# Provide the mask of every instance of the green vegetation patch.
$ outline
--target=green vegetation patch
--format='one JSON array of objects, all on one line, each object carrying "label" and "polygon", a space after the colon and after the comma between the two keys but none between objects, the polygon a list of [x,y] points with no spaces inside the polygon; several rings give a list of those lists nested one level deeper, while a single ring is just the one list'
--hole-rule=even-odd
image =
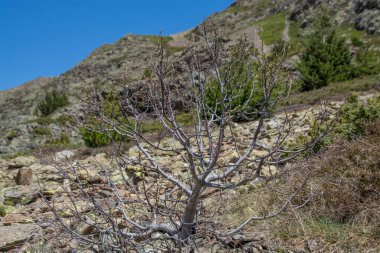
[{"label": "green vegetation patch", "polygon": [[34,131],[32,132],[34,135],[45,136],[50,136],[51,134],[51,132],[49,128],[43,127],[38,127],[32,130]]},{"label": "green vegetation patch", "polygon": [[69,145],[71,143],[70,139],[68,135],[64,133],[62,133],[59,138],[52,140],[49,141],[48,144],[59,145]]},{"label": "green vegetation patch", "polygon": [[20,136],[19,132],[15,130],[13,130],[7,135],[7,139],[10,141],[13,140],[13,139],[18,137],[19,136]]},{"label": "green vegetation patch", "polygon": [[270,1],[264,0],[257,0],[259,1],[254,1],[254,4],[248,5],[242,5],[241,3],[237,2],[237,3],[230,6],[226,11],[230,13],[236,14],[248,11],[252,11],[253,16],[262,15],[263,11],[264,11],[269,8],[272,4]]},{"label": "green vegetation patch", "polygon": [[43,116],[36,118],[37,119],[27,121],[26,123],[37,123],[44,126],[47,126],[51,124],[63,125],[69,122],[70,122],[74,121],[67,115],[62,115],[55,119],[54,118],[53,120],[51,116]]},{"label": "green vegetation patch", "polygon": [[365,36],[365,33],[366,32],[355,29],[355,27],[351,24],[342,24],[337,28],[337,32],[339,35],[343,35],[348,37],[351,38],[351,37],[362,38]]},{"label": "green vegetation patch", "polygon": [[230,13],[237,14],[241,12],[242,12],[246,11],[250,9],[249,6],[242,6],[237,4],[233,6],[230,6],[229,9],[228,7],[226,11]]},{"label": "green vegetation patch", "polygon": [[282,34],[285,28],[285,23],[286,13],[280,13],[273,15],[254,22],[252,25],[255,25],[262,28],[262,38],[265,44],[270,45],[274,43],[276,41],[282,39]]},{"label": "green vegetation patch", "polygon": [[3,217],[8,213],[12,211],[13,211],[14,207],[6,205],[0,204],[0,217]]},{"label": "green vegetation patch", "polygon": [[69,100],[66,94],[56,91],[58,90],[54,90],[46,93],[44,100],[40,103],[39,103],[37,107],[42,116],[47,116],[54,112],[55,111],[60,108],[68,105],[69,104]]},{"label": "green vegetation patch", "polygon": [[374,75],[372,76],[366,76],[350,80],[332,83],[328,86],[323,87],[319,89],[295,94],[291,95],[284,104],[285,105],[315,104],[316,103],[338,95],[341,96],[346,96],[353,92],[367,91],[372,89],[380,85],[380,76]]},{"label": "green vegetation patch", "polygon": [[291,48],[291,52],[289,53],[294,54],[299,53],[303,50],[303,46],[302,42],[303,40],[300,33],[300,24],[297,22],[293,21],[289,21],[289,35]]},{"label": "green vegetation patch", "polygon": [[142,36],[152,42],[157,43],[168,44],[171,40],[172,42],[173,38],[169,36],[162,36],[148,35],[144,35]]}]

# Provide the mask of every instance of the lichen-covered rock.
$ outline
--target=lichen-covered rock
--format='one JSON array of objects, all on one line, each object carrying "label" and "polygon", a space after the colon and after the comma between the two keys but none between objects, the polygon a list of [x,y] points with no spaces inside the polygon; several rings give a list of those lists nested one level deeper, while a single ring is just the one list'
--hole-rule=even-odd
[{"label": "lichen-covered rock", "polygon": [[28,167],[37,162],[37,159],[35,157],[31,156],[19,156],[15,158],[10,162],[9,168],[15,168]]},{"label": "lichen-covered rock", "polygon": [[14,249],[20,247],[25,242],[30,239],[34,237],[41,237],[42,235],[42,229],[38,225],[32,224],[16,224],[18,225],[6,226],[0,227],[0,251],[6,251]]},{"label": "lichen-covered rock", "polygon": [[64,161],[74,156],[76,154],[71,150],[65,150],[55,153],[55,161],[59,161],[63,160]]},{"label": "lichen-covered rock", "polygon": [[18,185],[13,187],[7,188],[3,190],[3,195],[4,199],[3,203],[6,205],[15,206],[19,204],[24,205],[31,203],[37,199],[39,191],[39,187],[36,185],[30,185],[26,186],[22,185]]}]

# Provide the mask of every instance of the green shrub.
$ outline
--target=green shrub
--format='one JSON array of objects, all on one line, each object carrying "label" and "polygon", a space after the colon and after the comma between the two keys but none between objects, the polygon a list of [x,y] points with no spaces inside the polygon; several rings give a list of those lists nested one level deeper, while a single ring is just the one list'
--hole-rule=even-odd
[{"label": "green shrub", "polygon": [[354,77],[353,68],[351,64],[352,56],[346,43],[344,38],[338,35],[332,24],[328,15],[320,14],[314,22],[313,31],[305,40],[304,45],[305,50],[301,53],[298,65],[298,69],[301,75],[301,91],[307,91],[320,88],[327,85],[332,82],[337,81],[341,81],[350,79]]},{"label": "green shrub", "polygon": [[50,144],[63,145],[67,145],[71,143],[70,139],[68,135],[64,133],[61,133],[60,137],[57,139],[52,140],[48,143]]},{"label": "green shrub", "polygon": [[67,123],[67,122],[71,122],[73,120],[68,116],[66,115],[63,115],[59,116],[56,120],[55,118],[54,122],[60,125],[63,125]]},{"label": "green shrub", "polygon": [[352,36],[351,39],[351,44],[355,47],[362,47],[364,44],[362,40],[358,37],[356,36]]},{"label": "green shrub", "polygon": [[13,130],[8,134],[7,139],[10,141],[15,138],[21,135],[17,132],[19,131]]},{"label": "green shrub", "polygon": [[6,207],[4,205],[0,205],[0,217],[4,217],[6,214]]},{"label": "green shrub", "polygon": [[34,128],[32,133],[36,135],[51,135],[51,132],[49,128],[43,127],[36,127],[35,130]]},{"label": "green shrub", "polygon": [[153,73],[151,69],[144,69],[143,75],[142,79],[148,79],[152,78],[152,75]]},{"label": "green shrub", "polygon": [[49,125],[53,123],[54,123],[52,119],[51,118],[46,116],[41,116],[43,117],[38,117],[37,119],[32,121],[32,122],[36,122],[41,125]]},{"label": "green shrub", "polygon": [[[89,116],[84,123],[85,127],[80,128],[80,132],[83,140],[88,147],[95,147],[106,146],[110,144],[114,141],[118,142],[123,141],[127,141],[129,139],[113,130],[110,130],[108,125],[103,122],[97,121],[95,115],[89,115]],[[119,126],[124,129],[135,126],[135,119],[124,114],[123,114],[119,99],[115,92],[110,92],[105,94],[102,106],[102,113],[108,118],[116,121]],[[137,126],[139,133],[145,133],[159,131],[163,129],[163,125],[156,119],[152,118],[147,118],[139,121]],[[192,113],[182,113],[177,115],[177,122],[182,126],[190,126],[194,121]]]},{"label": "green shrub", "polygon": [[[369,122],[375,121],[380,119],[380,96],[369,100],[367,104],[361,104],[356,93],[347,98],[346,103],[342,106],[339,117],[333,128],[323,139],[316,143],[312,150],[306,151],[304,152],[304,156],[306,157],[321,150],[325,147],[333,143],[333,141],[337,139],[352,140],[363,134],[363,125]],[[288,148],[297,147],[304,145],[314,138],[326,129],[326,124],[320,125],[314,122],[307,135],[300,135],[294,140],[287,143]]]},{"label": "green shrub", "polygon": [[[85,127],[80,128],[80,132],[83,140],[86,146],[91,147],[98,147],[110,145],[111,141],[119,141],[124,139],[121,135],[117,133],[113,130],[107,130],[109,127],[103,123],[97,121],[95,115],[89,115],[85,123]],[[102,113],[107,117],[113,120],[123,120],[123,115],[122,110],[119,104],[118,97],[115,91],[112,91],[108,93],[104,93],[104,98],[102,108]]]},{"label": "green shrub", "polygon": [[[243,86],[233,85],[235,84],[230,85],[225,88],[226,97],[233,97],[230,102],[227,106],[226,111],[226,115],[235,114],[234,121],[239,121],[252,120],[257,117],[257,110],[262,100],[262,92],[258,89],[254,89],[254,93],[253,98],[251,98],[252,82],[246,82]],[[222,113],[222,107],[220,103],[222,97],[221,88],[217,81],[212,81],[208,86],[206,93],[206,101],[208,108],[216,109],[216,113],[219,117]],[[249,104],[244,110],[243,107],[247,103]]]},{"label": "green shrub", "polygon": [[355,94],[346,99],[346,104],[342,108],[340,117],[336,127],[333,133],[335,135],[341,135],[346,138],[350,140],[363,133],[363,129],[362,127],[364,123],[380,119],[380,96],[369,100],[366,105],[360,103],[359,99],[357,94]]},{"label": "green shrub", "polygon": [[363,44],[358,50],[355,56],[355,66],[354,70],[355,76],[371,75],[380,73],[380,53],[376,50],[372,50],[370,46],[369,45],[365,45]]},{"label": "green shrub", "polygon": [[104,134],[99,132],[93,131],[86,129],[82,128],[80,131],[82,138],[85,143],[86,146],[91,147],[96,147],[105,146],[109,144],[110,143],[110,139]]},{"label": "green shrub", "polygon": [[69,104],[69,102],[68,97],[64,94],[60,94],[58,91],[54,90],[53,91],[46,93],[44,101],[40,102],[37,107],[40,112],[42,116],[48,116],[59,108],[63,107]]},{"label": "green shrub", "polygon": [[[267,71],[263,71],[257,62],[251,63],[249,58],[252,51],[243,52],[238,52],[238,48],[234,49],[234,62],[224,69],[222,66],[220,76],[229,81],[223,83],[223,87],[215,77],[205,86],[204,99],[210,111],[215,111],[217,116],[221,116],[223,110],[226,117],[233,117],[232,120],[237,122],[255,120],[258,116],[259,110],[265,100],[263,86],[265,86],[269,95],[269,86],[271,85],[271,89],[270,94],[272,103],[266,108],[270,110],[265,113],[270,114],[276,105],[276,100],[287,88],[282,83],[284,75],[281,73],[274,74],[278,77],[275,82],[270,84],[272,72],[276,67],[279,55],[272,55],[266,58],[267,64]],[[223,109],[222,107],[223,95],[225,100]]]},{"label": "green shrub", "polygon": [[271,52],[271,58],[280,57],[285,54],[286,54],[290,51],[291,47],[290,44],[285,41],[281,39],[280,40],[276,40],[273,45]]},{"label": "green shrub", "polygon": [[0,205],[0,217],[3,217],[14,210],[14,207],[12,206],[1,204]]}]

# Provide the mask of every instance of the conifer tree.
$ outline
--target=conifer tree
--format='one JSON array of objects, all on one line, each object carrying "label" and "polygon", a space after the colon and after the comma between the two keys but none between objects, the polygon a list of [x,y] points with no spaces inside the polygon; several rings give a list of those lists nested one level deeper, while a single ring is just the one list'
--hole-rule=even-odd
[{"label": "conifer tree", "polygon": [[306,91],[320,88],[327,85],[332,82],[346,80],[353,77],[353,69],[351,65],[352,54],[350,52],[344,38],[339,36],[336,32],[336,28],[331,20],[329,15],[321,12],[316,18],[312,25],[310,34],[308,35],[304,44],[305,49],[301,55],[298,66],[301,76],[301,90]]}]

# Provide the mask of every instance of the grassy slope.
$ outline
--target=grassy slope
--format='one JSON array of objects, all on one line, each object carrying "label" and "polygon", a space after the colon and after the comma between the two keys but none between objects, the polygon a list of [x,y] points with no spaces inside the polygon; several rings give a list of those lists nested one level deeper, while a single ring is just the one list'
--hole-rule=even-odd
[{"label": "grassy slope", "polygon": [[315,104],[323,100],[327,100],[336,98],[342,100],[348,95],[353,92],[359,92],[368,91],[372,89],[378,88],[380,85],[380,75],[374,75],[372,76],[367,76],[358,78],[351,80],[333,83],[328,86],[319,89],[306,92],[298,93],[294,94],[290,96],[288,101],[283,104],[288,105]]},{"label": "grassy slope", "polygon": [[264,42],[267,46],[272,44],[276,41],[282,39],[282,32],[284,31],[285,27],[285,23],[286,13],[279,13],[262,19],[251,24],[262,28],[262,38]]}]

